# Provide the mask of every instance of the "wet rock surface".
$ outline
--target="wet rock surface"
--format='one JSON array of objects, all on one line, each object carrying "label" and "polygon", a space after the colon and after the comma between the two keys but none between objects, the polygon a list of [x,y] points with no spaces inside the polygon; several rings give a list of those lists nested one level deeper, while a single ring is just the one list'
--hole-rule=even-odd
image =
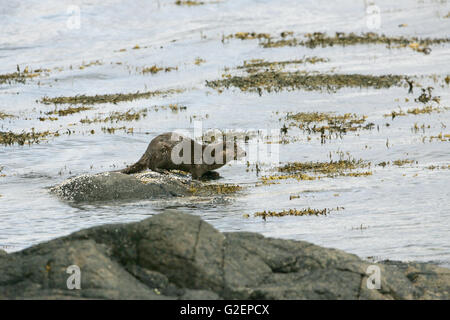
[{"label": "wet rock surface", "polygon": [[78,202],[104,201],[117,200],[136,200],[154,198],[179,197],[196,195],[205,196],[222,193],[233,193],[241,188],[235,185],[223,184],[207,181],[192,180],[188,174],[183,173],[165,172],[161,173],[150,171],[145,172],[133,175],[128,175],[116,172],[108,172],[91,175],[82,175],[69,179],[50,189],[53,194],[64,200]]},{"label": "wet rock surface", "polygon": [[[222,233],[196,216],[170,211],[152,217],[137,223],[106,225],[84,230],[10,254],[0,254],[0,299],[230,299],[450,299],[450,270],[423,263],[384,262],[375,264],[380,268],[381,289],[367,289],[367,268],[374,264],[342,251],[320,247],[306,242],[268,238],[258,234],[245,232]],[[80,267],[80,289],[71,290],[67,289],[67,268],[73,265]]]}]

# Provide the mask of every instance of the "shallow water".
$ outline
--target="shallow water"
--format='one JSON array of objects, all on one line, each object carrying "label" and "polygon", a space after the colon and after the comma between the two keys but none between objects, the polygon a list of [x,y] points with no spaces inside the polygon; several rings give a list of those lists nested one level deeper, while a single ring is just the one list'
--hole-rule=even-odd
[{"label": "shallow water", "polygon": [[[58,130],[62,133],[69,129],[74,132],[29,146],[0,146],[0,153],[0,214],[0,248],[10,252],[87,227],[106,223],[137,221],[170,208],[199,215],[223,231],[254,231],[269,236],[303,240],[352,252],[364,258],[430,261],[450,267],[450,169],[428,170],[429,165],[450,165],[450,142],[422,138],[450,133],[450,111],[392,118],[383,116],[401,106],[403,110],[421,105],[403,102],[406,97],[412,101],[420,92],[417,87],[411,96],[406,88],[396,86],[389,89],[342,89],[335,93],[296,91],[267,94],[244,93],[234,88],[220,93],[205,86],[205,80],[220,80],[226,66],[235,75],[233,68],[248,60],[258,58],[273,61],[293,60],[308,56],[330,58],[329,62],[288,67],[294,70],[347,73],[425,75],[420,84],[435,87],[433,94],[441,97],[441,106],[450,106],[449,86],[439,86],[450,71],[450,44],[433,45],[431,55],[426,55],[406,48],[388,49],[383,45],[363,45],[309,49],[301,46],[266,49],[259,46],[257,40],[244,41],[233,39],[222,42],[222,36],[237,32],[253,31],[277,34],[290,29],[299,35],[308,32],[376,32],[394,36],[449,37],[450,19],[444,17],[450,10],[450,3],[443,1],[375,1],[381,10],[380,30],[367,29],[364,1],[340,1],[338,5],[325,1],[227,1],[190,7],[173,5],[175,1],[74,1],[0,1],[0,74],[16,72],[16,66],[53,69],[50,74],[27,82],[0,85],[0,111],[17,117],[0,121],[0,131]],[[330,152],[336,160],[337,152],[349,153],[355,158],[372,162],[373,175],[365,177],[341,177],[299,182],[291,180],[272,185],[254,186],[258,179],[254,165],[230,164],[219,170],[224,182],[240,183],[246,188],[236,195],[213,201],[193,201],[183,199],[126,203],[76,205],[60,201],[48,192],[48,188],[72,176],[109,170],[134,162],[141,156],[151,138],[160,133],[178,129],[193,129],[193,119],[201,119],[204,129],[237,129],[242,130],[279,129],[284,122],[280,120],[287,112],[328,111],[366,115],[375,125],[374,130],[361,130],[321,144],[320,137],[293,130],[288,133],[297,136],[298,142],[279,145],[280,162],[297,161],[328,161]],[[94,105],[92,110],[63,117],[56,121],[38,121],[39,116],[55,107],[35,102],[44,97],[125,93],[170,88],[187,89],[181,93],[127,102]],[[85,125],[78,122],[85,117],[173,103],[187,106],[187,110],[175,113],[169,110],[149,111],[148,116],[138,121]],[[308,207],[319,209],[345,207],[326,216],[311,216],[270,218],[266,221],[252,216],[257,211]],[[75,4],[81,8],[80,29],[68,29],[68,6]],[[166,67],[179,67],[177,71],[143,75],[135,69],[155,65]],[[376,163],[409,158],[418,162],[411,165],[379,167]],[[134,128],[132,135],[120,130],[112,134],[101,132],[102,126]],[[431,127],[417,133],[411,130],[415,123]],[[101,61],[98,65],[79,67],[95,60]],[[271,166],[260,164],[260,168],[270,173]],[[427,76],[438,75],[438,84]],[[195,64],[196,58],[204,59],[205,63]],[[292,194],[300,194],[299,198],[289,200]]]}]

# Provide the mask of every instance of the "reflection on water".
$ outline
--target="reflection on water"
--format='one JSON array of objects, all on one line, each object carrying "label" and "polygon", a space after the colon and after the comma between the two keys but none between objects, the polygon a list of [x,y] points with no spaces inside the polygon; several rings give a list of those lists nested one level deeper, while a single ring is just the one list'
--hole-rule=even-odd
[{"label": "reflection on water", "polygon": [[[362,257],[372,256],[379,259],[433,261],[450,266],[450,190],[450,170],[429,168],[450,163],[449,142],[428,138],[449,133],[449,111],[392,117],[383,116],[395,110],[419,106],[412,101],[421,93],[418,87],[411,96],[406,88],[374,89],[344,88],[335,93],[315,91],[285,91],[260,95],[231,88],[220,93],[205,86],[205,80],[221,79],[223,74],[241,72],[233,69],[248,60],[285,61],[314,56],[326,58],[328,62],[287,66],[286,70],[348,73],[425,75],[417,81],[425,87],[433,86],[442,106],[450,106],[449,87],[442,81],[450,72],[448,65],[450,50],[449,44],[433,46],[429,55],[404,48],[388,49],[383,45],[338,46],[312,49],[301,46],[263,49],[256,40],[233,39],[222,42],[223,35],[247,31],[274,33],[291,30],[298,34],[317,31],[368,32],[363,1],[341,1],[339,5],[320,1],[222,1],[218,3],[192,7],[175,6],[172,1],[136,1],[131,5],[122,1],[80,1],[81,15],[80,29],[66,29],[67,7],[60,1],[10,1],[0,12],[0,74],[16,72],[16,68],[49,69],[48,73],[26,82],[0,85],[0,111],[16,117],[0,119],[0,131],[58,131],[61,136],[29,146],[1,146],[0,154],[0,248],[13,251],[84,228],[100,224],[138,221],[169,208],[199,215],[223,231],[254,231],[269,236],[303,240],[352,252]],[[191,129],[195,120],[202,120],[203,130],[218,129],[262,130],[282,128],[285,114],[311,111],[362,114],[375,126],[370,130],[360,130],[321,142],[320,134],[312,134],[291,128],[288,132],[293,141],[280,145],[280,162],[328,161],[330,153],[336,160],[340,152],[371,162],[373,175],[360,177],[341,177],[299,181],[288,180],[275,184],[255,186],[263,174],[274,174],[271,167],[260,164],[257,171],[255,165],[227,165],[219,170],[224,182],[239,183],[246,187],[235,196],[212,199],[184,199],[80,205],[64,203],[48,194],[48,188],[72,176],[120,168],[137,160],[155,134],[178,129]],[[450,20],[442,17],[450,11],[448,3],[404,1],[393,3],[380,1],[382,18],[379,33],[405,36],[446,37],[450,28]],[[94,104],[93,109],[58,117],[58,121],[38,120],[56,107],[35,102],[45,97],[144,92],[173,88],[187,89],[180,93],[118,103]],[[252,216],[257,211],[308,207],[319,209],[345,207],[326,216],[304,216],[261,219]],[[105,118],[113,111],[138,110],[150,107],[147,116],[131,122],[79,123],[83,119]],[[169,72],[141,73],[142,68],[155,66],[179,67]],[[155,111],[153,107],[172,104],[187,106],[186,110],[175,112],[169,109]],[[379,166],[375,164],[401,159],[415,160],[413,164]],[[112,135],[103,128],[119,128]]]}]

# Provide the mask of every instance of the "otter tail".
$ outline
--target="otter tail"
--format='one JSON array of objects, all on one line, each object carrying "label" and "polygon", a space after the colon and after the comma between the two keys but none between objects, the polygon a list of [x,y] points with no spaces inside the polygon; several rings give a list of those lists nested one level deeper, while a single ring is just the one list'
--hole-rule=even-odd
[{"label": "otter tail", "polygon": [[146,154],[144,154],[139,161],[134,164],[123,169],[116,171],[126,174],[131,174],[140,172],[148,168],[148,158]]}]

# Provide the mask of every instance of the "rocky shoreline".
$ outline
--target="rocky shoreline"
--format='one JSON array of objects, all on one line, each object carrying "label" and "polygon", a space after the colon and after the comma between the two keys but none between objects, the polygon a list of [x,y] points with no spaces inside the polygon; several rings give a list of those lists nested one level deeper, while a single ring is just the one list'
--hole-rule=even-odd
[{"label": "rocky shoreline", "polygon": [[[136,223],[105,225],[91,228],[10,254],[0,250],[0,299],[239,299],[450,299],[450,270],[429,264],[393,262],[370,263],[340,250],[325,248],[302,241],[267,238],[259,234],[244,232],[221,233],[199,217],[178,212],[168,211]],[[381,287],[372,289],[367,284],[370,276],[367,272],[373,264],[379,271]],[[75,274],[70,273],[74,266],[79,269],[79,288],[70,289]]]},{"label": "rocky shoreline", "polygon": [[71,178],[64,181],[60,184],[51,188],[50,192],[65,201],[84,202],[124,200],[124,201],[135,200],[164,198],[194,196],[205,196],[209,197],[224,194],[231,194],[243,188],[233,184],[224,184],[208,181],[199,181],[192,179],[189,174],[181,171],[169,171],[160,173],[149,170],[144,172],[130,175],[124,174],[117,172],[105,172],[92,175],[86,174]]}]

